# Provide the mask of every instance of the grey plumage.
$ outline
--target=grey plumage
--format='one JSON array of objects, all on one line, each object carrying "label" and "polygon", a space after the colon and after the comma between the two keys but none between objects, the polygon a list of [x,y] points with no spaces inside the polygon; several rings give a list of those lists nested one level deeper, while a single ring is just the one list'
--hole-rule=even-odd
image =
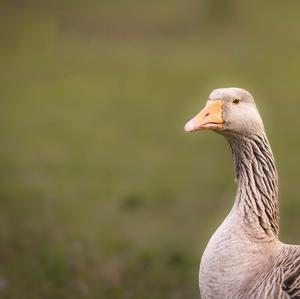
[{"label": "grey plumage", "polygon": [[[225,123],[216,129],[215,123],[212,128],[226,137],[231,147],[235,163],[236,178],[238,185],[237,192],[233,207],[229,214],[210,240],[202,257],[200,268],[200,290],[202,298],[257,298],[261,299],[268,298],[300,298],[300,246],[284,244],[278,240],[279,228],[278,181],[277,172],[273,156],[263,125],[252,96],[246,90],[235,88],[213,90],[208,102],[222,101],[223,108],[222,117]],[[189,131],[210,127],[206,122],[196,127],[190,122],[187,127]],[[240,105],[233,105],[233,99],[239,98]]]}]

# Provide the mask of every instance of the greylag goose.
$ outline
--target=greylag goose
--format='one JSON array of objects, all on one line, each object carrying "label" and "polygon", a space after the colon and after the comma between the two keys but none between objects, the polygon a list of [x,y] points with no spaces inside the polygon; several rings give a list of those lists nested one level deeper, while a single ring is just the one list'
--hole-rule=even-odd
[{"label": "greylag goose", "polygon": [[185,131],[211,130],[222,134],[228,141],[234,157],[237,185],[237,192],[233,206],[228,215],[209,241],[202,257],[200,266],[199,277],[200,292],[203,299],[210,298],[219,299],[232,298],[300,298],[300,246],[284,244],[278,240],[279,228],[278,183],[277,172],[273,156],[261,118],[252,96],[248,91],[238,88],[221,88],[213,91],[210,95],[206,105],[202,111],[185,125]]}]

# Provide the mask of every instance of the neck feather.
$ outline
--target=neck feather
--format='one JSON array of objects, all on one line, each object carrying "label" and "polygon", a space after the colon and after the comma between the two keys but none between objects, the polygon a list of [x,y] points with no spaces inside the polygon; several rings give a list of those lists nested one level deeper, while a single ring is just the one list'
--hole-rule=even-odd
[{"label": "neck feather", "polygon": [[235,205],[242,214],[247,231],[255,238],[263,239],[267,238],[271,239],[278,238],[279,228],[279,215],[278,192],[278,178],[274,158],[268,141],[264,132],[263,134],[247,136],[235,135],[228,138],[234,157],[235,162],[236,176],[238,184],[238,189],[235,202]]}]

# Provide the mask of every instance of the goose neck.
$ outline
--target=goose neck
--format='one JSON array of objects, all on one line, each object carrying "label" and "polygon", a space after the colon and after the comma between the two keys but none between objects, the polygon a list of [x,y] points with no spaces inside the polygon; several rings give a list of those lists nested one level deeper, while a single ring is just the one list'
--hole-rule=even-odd
[{"label": "goose neck", "polygon": [[230,136],[228,139],[234,156],[235,164],[236,177],[238,184],[238,188],[234,206],[242,216],[244,226],[247,232],[255,238],[263,239],[277,239],[279,231],[279,216],[278,193],[278,179],[277,172],[273,155],[270,145],[264,133],[259,135],[245,136]]}]

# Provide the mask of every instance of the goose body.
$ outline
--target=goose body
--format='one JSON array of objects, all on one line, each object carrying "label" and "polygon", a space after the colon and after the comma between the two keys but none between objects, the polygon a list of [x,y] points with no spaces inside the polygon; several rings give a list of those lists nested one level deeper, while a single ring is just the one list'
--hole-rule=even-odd
[{"label": "goose body", "polygon": [[201,299],[212,298],[216,299],[231,298],[256,298],[260,299],[269,298],[300,298],[300,245],[288,245],[279,241],[278,177],[273,155],[265,131],[262,121],[251,94],[244,89],[236,88],[221,88],[213,91],[210,95],[205,108],[185,126],[185,131],[212,130],[222,134],[228,141],[234,157],[237,185],[237,192],[232,209],[221,225],[213,235],[208,243],[201,260],[199,276],[200,286]]}]

